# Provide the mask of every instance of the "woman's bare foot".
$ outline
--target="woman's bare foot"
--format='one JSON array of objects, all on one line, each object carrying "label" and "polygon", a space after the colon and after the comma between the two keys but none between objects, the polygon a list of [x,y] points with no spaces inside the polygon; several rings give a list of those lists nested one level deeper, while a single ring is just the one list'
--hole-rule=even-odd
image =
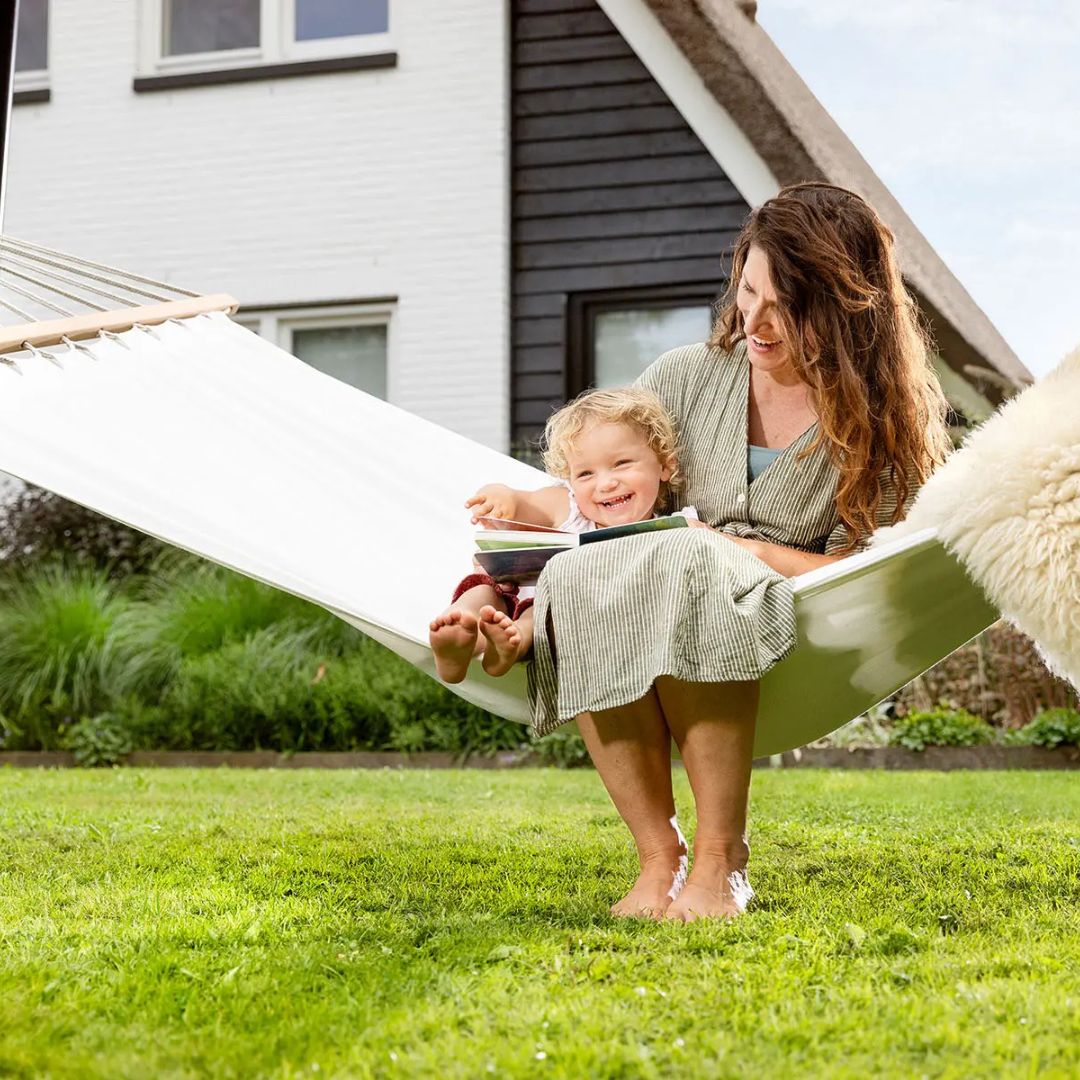
[{"label": "woman's bare foot", "polygon": [[482,661],[483,668],[489,675],[498,676],[505,675],[521,657],[523,652],[523,638],[518,627],[509,616],[490,605],[484,605],[479,612],[479,630],[487,642]]},{"label": "woman's bare foot", "polygon": [[429,642],[434,656],[436,671],[440,679],[448,683],[458,683],[464,679],[471,661],[476,652],[478,644],[478,624],[476,616],[471,612],[450,608],[432,621],[429,627]]},{"label": "woman's bare foot", "polygon": [[617,917],[629,917],[661,919],[682,890],[687,879],[688,853],[687,845],[674,816],[671,821],[677,840],[673,846],[642,858],[642,868],[638,878],[631,890],[619,901],[610,908],[611,914]]},{"label": "woman's bare foot", "polygon": [[665,918],[689,923],[700,918],[733,918],[743,913],[754,894],[746,874],[748,849],[744,843],[733,851],[720,854],[695,850],[694,866],[685,887],[678,898],[666,909]]}]

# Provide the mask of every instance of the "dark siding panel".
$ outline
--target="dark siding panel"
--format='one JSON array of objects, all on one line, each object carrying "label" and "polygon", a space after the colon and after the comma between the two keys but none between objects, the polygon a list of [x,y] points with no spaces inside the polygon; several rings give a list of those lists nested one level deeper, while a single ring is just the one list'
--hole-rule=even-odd
[{"label": "dark siding panel", "polygon": [[724,279],[724,263],[719,252],[715,257],[643,264],[616,265],[605,268],[590,267],[547,270],[521,271],[514,276],[514,289],[521,294],[538,293],[564,293],[703,282],[715,283],[717,292],[721,290]]},{"label": "dark siding panel", "polygon": [[607,59],[618,57],[633,57],[634,53],[622,39],[608,34],[578,35],[572,37],[519,42],[514,48],[515,63],[522,67],[535,64],[553,64],[562,62]]},{"label": "dark siding panel", "polygon": [[660,87],[649,79],[638,82],[563,90],[548,90],[518,93],[514,95],[514,116],[533,116],[567,114],[592,111],[598,109],[645,106],[667,104],[668,100]]},{"label": "dark siding panel", "polygon": [[513,416],[515,425],[534,425],[541,431],[551,413],[562,405],[565,401],[561,389],[557,394],[545,400],[517,399],[514,404]]},{"label": "dark siding panel", "polygon": [[545,90],[554,83],[566,88],[591,88],[604,85],[612,85],[643,81],[649,78],[649,72],[635,55],[627,58],[527,66],[516,68],[513,73],[513,89],[523,92]]},{"label": "dark siding panel", "polygon": [[514,190],[521,193],[556,191],[577,191],[588,188],[609,189],[615,187],[661,184],[713,177],[717,165],[708,155],[700,154],[591,163],[587,164],[515,169]]},{"label": "dark siding panel", "polygon": [[614,240],[589,240],[521,245],[516,249],[513,268],[523,270],[562,267],[605,267],[629,263],[638,263],[694,257],[714,257],[733,244],[735,236],[734,232],[700,232],[646,236],[635,236]]},{"label": "dark siding panel", "polygon": [[515,238],[518,245],[543,244],[572,239],[610,239],[634,236],[675,235],[686,228],[688,217],[702,230],[739,230],[745,217],[746,207],[739,202],[728,205],[712,204],[691,210],[685,205],[671,208],[578,215],[562,217],[521,218],[517,223]]},{"label": "dark siding panel", "polygon": [[652,291],[684,286],[696,297],[718,294],[725,284],[727,254],[749,207],[594,0],[512,0],[513,161],[512,166],[513,307],[512,346],[513,439],[520,443],[537,439],[548,417],[576,387],[566,387],[567,311],[571,295],[640,288],[645,303]]},{"label": "dark siding panel", "polygon": [[561,370],[547,373],[527,374],[516,374],[513,380],[513,390],[515,397],[522,400],[537,399],[548,400],[561,397],[565,394],[564,376]]},{"label": "dark siding panel", "polygon": [[514,318],[512,328],[512,343],[524,355],[524,347],[542,345],[555,346],[561,357],[564,329],[564,320],[560,317],[537,317],[533,318]]},{"label": "dark siding panel", "polygon": [[691,130],[683,129],[659,132],[637,133],[601,137],[554,140],[519,144],[516,163],[521,168],[529,167],[624,161],[647,157],[695,154],[700,152],[700,142]]},{"label": "dark siding panel", "polygon": [[519,374],[529,374],[555,372],[561,373],[563,365],[563,346],[560,334],[560,341],[536,346],[518,347],[515,351],[516,364],[515,371]]},{"label": "dark siding panel", "polygon": [[565,322],[566,310],[566,295],[557,293],[542,295],[522,296],[516,299],[513,305],[514,317],[525,318],[543,318],[556,317]]},{"label": "dark siding panel", "polygon": [[576,215],[607,211],[649,209],[665,207],[697,207],[732,202],[734,187],[725,179],[711,179],[685,183],[656,184],[614,189],[590,188],[581,190],[552,193],[525,193],[513,198],[513,213],[517,219],[548,216]]},{"label": "dark siding panel", "polygon": [[597,6],[592,6],[589,10],[551,15],[536,15],[518,20],[515,36],[517,42],[540,40],[562,39],[568,36],[605,34],[610,36],[613,28],[606,15]]},{"label": "dark siding panel", "polygon": [[568,130],[570,126],[563,115],[543,115],[519,118],[515,126],[515,145],[522,150],[526,142],[533,140],[560,140],[589,138],[601,135],[613,135],[625,133],[637,134],[655,131],[665,131],[685,127],[681,115],[673,106],[665,105],[630,107],[578,113],[574,117],[572,131]]},{"label": "dark siding panel", "polygon": [[593,0],[514,0],[514,12],[524,15],[542,15],[554,13],[575,12],[584,12],[599,10]]}]

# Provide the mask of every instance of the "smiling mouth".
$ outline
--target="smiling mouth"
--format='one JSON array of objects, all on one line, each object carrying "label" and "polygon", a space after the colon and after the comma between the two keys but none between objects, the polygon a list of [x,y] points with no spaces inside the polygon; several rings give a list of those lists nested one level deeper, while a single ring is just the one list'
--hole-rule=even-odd
[{"label": "smiling mouth", "polygon": [[751,334],[751,340],[757,348],[764,350],[768,350],[781,343],[779,340],[767,341]]},{"label": "smiling mouth", "polygon": [[624,494],[616,497],[612,499],[598,502],[598,504],[605,509],[616,509],[628,503],[633,498],[632,494]]}]

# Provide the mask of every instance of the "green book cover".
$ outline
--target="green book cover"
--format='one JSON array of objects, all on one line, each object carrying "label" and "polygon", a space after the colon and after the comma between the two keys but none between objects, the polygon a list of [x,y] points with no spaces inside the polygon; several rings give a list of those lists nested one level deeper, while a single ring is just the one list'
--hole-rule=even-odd
[{"label": "green book cover", "polygon": [[620,538],[641,533],[688,527],[688,519],[681,515],[673,515],[602,528],[593,531],[580,534],[579,543],[584,544],[604,540]]}]

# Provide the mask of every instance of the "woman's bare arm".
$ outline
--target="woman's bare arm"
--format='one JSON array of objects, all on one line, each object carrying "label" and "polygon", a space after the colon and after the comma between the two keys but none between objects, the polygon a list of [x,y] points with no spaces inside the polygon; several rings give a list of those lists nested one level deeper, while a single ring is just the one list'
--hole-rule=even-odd
[{"label": "woman's bare arm", "polygon": [[744,547],[775,570],[787,577],[792,577],[840,560],[844,556],[828,556],[809,553],[764,541],[741,537],[717,530],[703,523],[692,522],[691,524],[709,529],[727,540]]},{"label": "woman's bare arm", "polygon": [[843,556],[831,556],[815,554],[767,542],[739,537],[721,533],[726,538],[742,545],[775,570],[787,577],[793,577],[840,560]]}]

